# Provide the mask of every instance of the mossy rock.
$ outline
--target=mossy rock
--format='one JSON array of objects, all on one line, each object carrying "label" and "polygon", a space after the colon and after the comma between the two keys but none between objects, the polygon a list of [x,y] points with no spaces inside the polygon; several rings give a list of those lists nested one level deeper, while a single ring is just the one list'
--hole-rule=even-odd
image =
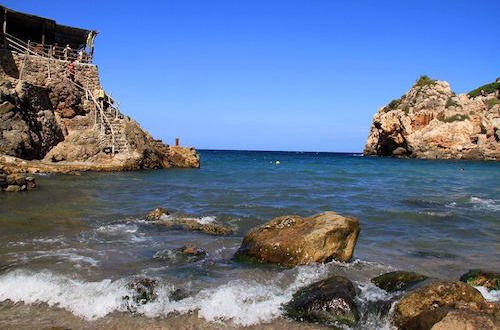
[{"label": "mossy rock", "polygon": [[427,279],[427,277],[423,275],[414,272],[400,271],[395,271],[393,272],[386,273],[371,279],[371,282],[380,288],[388,292],[400,291],[405,290]]},{"label": "mossy rock", "polygon": [[293,299],[287,304],[283,308],[286,315],[298,321],[304,321],[329,325],[338,326],[353,326],[359,321],[359,313],[356,305],[354,301],[356,294],[354,287],[351,281],[342,276],[333,276],[323,280],[312,284],[300,290],[293,295]]},{"label": "mossy rock", "polygon": [[485,287],[489,290],[500,290],[500,273],[496,273],[483,271],[478,269],[473,269],[468,272],[464,274],[460,277],[460,281],[468,284],[474,286],[481,286]]}]

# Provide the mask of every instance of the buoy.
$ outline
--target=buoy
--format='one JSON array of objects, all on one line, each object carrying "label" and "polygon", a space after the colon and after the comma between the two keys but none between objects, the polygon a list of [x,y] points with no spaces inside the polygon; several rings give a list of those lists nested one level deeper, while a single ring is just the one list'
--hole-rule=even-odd
[{"label": "buoy", "polygon": [[276,165],[280,165],[280,161],[278,159],[276,162]]}]

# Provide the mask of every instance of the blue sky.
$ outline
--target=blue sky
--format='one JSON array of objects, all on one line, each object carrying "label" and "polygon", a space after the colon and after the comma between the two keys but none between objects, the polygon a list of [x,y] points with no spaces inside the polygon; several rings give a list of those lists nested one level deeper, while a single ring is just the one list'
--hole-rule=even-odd
[{"label": "blue sky", "polygon": [[155,137],[171,144],[178,135],[182,144],[200,148],[270,150],[335,151],[359,152],[363,148],[373,115],[379,107],[406,92],[422,73],[449,82],[456,92],[466,92],[500,76],[500,50],[499,35],[500,1],[337,1],[307,0],[145,1],[102,0],[72,1],[9,0],[1,3],[13,9],[56,19],[59,23],[98,30],[95,55],[104,88],[120,101],[122,110],[134,118]]}]

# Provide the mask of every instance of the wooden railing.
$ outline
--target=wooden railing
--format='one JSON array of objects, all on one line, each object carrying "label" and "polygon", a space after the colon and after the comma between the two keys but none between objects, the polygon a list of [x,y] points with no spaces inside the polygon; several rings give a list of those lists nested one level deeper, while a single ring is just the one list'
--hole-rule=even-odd
[{"label": "wooden railing", "polygon": [[85,53],[85,49],[75,50],[64,46],[40,44],[29,40],[26,42],[8,33],[0,33],[0,38],[6,48],[18,52],[23,53],[27,50],[31,55],[35,55],[56,60],[75,61],[82,63],[92,63],[92,57]]}]

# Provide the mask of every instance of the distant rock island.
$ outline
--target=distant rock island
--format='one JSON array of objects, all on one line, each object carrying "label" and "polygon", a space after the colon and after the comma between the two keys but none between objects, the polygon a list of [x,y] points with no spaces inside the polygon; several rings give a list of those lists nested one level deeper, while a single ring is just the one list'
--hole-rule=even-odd
[{"label": "distant rock island", "polygon": [[400,98],[392,101],[387,105],[381,108],[374,116],[369,135],[364,150],[364,155],[392,156],[431,159],[460,159],[483,160],[500,160],[500,78],[494,82],[480,87],[466,94],[455,95],[447,82],[432,79],[426,76],[421,76],[415,83],[409,91]]},{"label": "distant rock island", "polygon": [[[23,172],[66,172],[87,170],[102,171],[113,171],[178,167],[199,167],[199,156],[193,148],[166,145],[160,140],[155,140],[132,119],[120,112],[118,102],[105,92],[100,83],[98,68],[93,62],[93,40],[98,32],[59,25],[51,20],[5,9],[5,19],[0,48],[0,169],[6,173]],[[43,29],[39,26],[51,26]]]}]

